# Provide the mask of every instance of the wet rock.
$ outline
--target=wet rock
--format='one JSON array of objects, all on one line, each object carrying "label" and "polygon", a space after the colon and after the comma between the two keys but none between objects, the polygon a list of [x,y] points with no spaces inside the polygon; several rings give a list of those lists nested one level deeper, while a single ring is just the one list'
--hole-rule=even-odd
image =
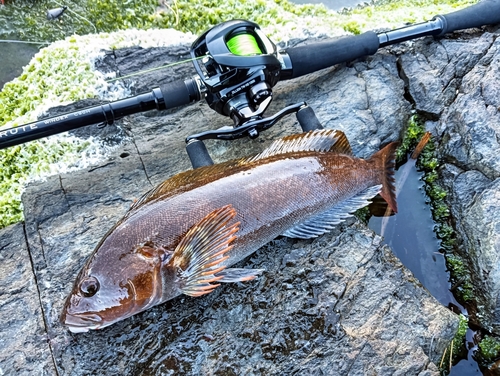
[{"label": "wet rock", "polygon": [[[131,75],[140,71],[150,71],[139,76],[131,76],[124,79],[124,83],[131,91],[133,95],[149,91],[154,87],[162,85],[167,85],[173,81],[180,80],[192,77],[196,72],[192,64],[193,63],[179,64],[180,62],[190,58],[190,45],[180,45],[167,48],[151,48],[145,49],[139,46],[128,48],[115,50],[106,52],[105,57],[96,64],[96,68],[103,73],[107,73],[112,72],[116,73],[116,77],[123,77]],[[154,70],[160,67],[166,67],[159,70]]]},{"label": "wet rock", "polygon": [[407,83],[407,89],[418,111],[430,116],[429,126],[438,141],[439,158],[449,164],[442,169],[442,180],[449,193],[448,197],[460,244],[458,249],[470,271],[478,306],[477,320],[480,325],[500,335],[500,220],[500,189],[499,185],[500,171],[500,42],[498,29],[482,33],[472,31],[441,40],[429,42],[416,42],[411,50],[401,56],[400,66]]},{"label": "wet rock", "polygon": [[[101,168],[52,179],[54,185],[32,186],[25,197],[30,218],[26,224],[28,240],[35,260],[42,304],[46,314],[54,357],[60,374],[194,374],[277,374],[301,373],[316,374],[326,369],[334,369],[339,374],[362,373],[373,370],[378,374],[438,374],[436,364],[456,329],[456,316],[437,303],[381,242],[380,238],[358,221],[353,221],[314,241],[295,241],[283,238],[271,242],[242,263],[247,268],[264,268],[267,272],[256,281],[223,286],[204,298],[180,297],[102,330],[76,335],[70,334],[57,321],[64,299],[78,270],[106,230],[126,209],[135,191],[143,191],[134,182],[146,179],[138,164],[133,163],[137,157],[130,154],[131,162],[116,157]],[[54,207],[65,208],[52,218],[42,214]],[[50,200],[43,199],[49,187],[52,193]],[[123,183],[120,190],[115,191],[119,182]],[[44,219],[38,223],[34,216]]]},{"label": "wet rock", "polygon": [[17,224],[0,230],[0,274],[1,278],[0,291],[0,319],[2,326],[0,333],[0,374],[5,375],[48,375],[55,374],[55,370],[39,298],[37,281],[32,268],[29,252],[26,243],[24,228],[23,224]]},{"label": "wet rock", "polygon": [[[203,298],[180,297],[104,329],[76,335],[70,333],[57,322],[64,301],[78,272],[103,235],[145,191],[176,173],[191,168],[184,149],[185,136],[231,124],[230,120],[215,113],[204,103],[197,103],[174,111],[144,113],[126,117],[119,125],[126,135],[121,146],[99,165],[81,171],[50,177],[46,182],[29,185],[23,197],[26,234],[38,291],[29,296],[43,308],[50,349],[59,375],[115,374],[319,374],[329,369],[334,374],[404,374],[437,375],[440,357],[456,332],[458,318],[435,300],[381,242],[380,238],[358,221],[352,220],[314,241],[300,241],[278,238],[241,263],[246,267],[263,268],[267,272],[256,281],[222,286]],[[398,55],[384,49],[374,57],[325,70],[292,81],[279,83],[274,89],[275,98],[267,114],[276,112],[291,103],[307,101],[325,127],[342,129],[347,135],[357,156],[367,157],[387,142],[399,139],[410,113],[411,105],[405,98],[405,83],[399,76]],[[231,142],[211,141],[206,144],[215,162],[257,153],[276,138],[300,131],[295,117],[289,116],[255,140],[243,139]],[[140,59],[139,49],[129,55],[135,60]],[[141,82],[149,88],[152,81]]]}]

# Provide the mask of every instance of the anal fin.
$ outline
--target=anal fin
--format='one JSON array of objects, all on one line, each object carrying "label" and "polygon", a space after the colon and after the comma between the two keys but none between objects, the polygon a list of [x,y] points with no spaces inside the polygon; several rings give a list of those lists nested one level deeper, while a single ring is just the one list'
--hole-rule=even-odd
[{"label": "anal fin", "polygon": [[328,232],[345,219],[352,216],[355,211],[369,204],[371,199],[381,191],[383,185],[377,185],[368,188],[356,195],[337,204],[331,208],[299,224],[284,232],[283,235],[291,238],[308,239],[317,237]]},{"label": "anal fin", "polygon": [[264,271],[264,269],[252,269],[232,268],[228,268],[216,273],[216,277],[223,277],[217,281],[227,283],[248,281],[254,279]]}]

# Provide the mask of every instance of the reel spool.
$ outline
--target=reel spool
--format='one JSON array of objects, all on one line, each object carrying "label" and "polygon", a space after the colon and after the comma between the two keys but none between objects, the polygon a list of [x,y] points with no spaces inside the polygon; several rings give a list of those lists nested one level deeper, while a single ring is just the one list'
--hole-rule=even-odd
[{"label": "reel spool", "polygon": [[276,47],[261,31],[258,25],[252,22],[244,20],[233,20],[218,25],[201,35],[193,44],[191,48],[191,56],[195,59],[195,69],[206,87],[206,100],[209,106],[220,114],[231,117],[237,127],[253,119],[260,118],[269,105],[272,99],[272,88],[279,81],[282,64],[279,59]]}]

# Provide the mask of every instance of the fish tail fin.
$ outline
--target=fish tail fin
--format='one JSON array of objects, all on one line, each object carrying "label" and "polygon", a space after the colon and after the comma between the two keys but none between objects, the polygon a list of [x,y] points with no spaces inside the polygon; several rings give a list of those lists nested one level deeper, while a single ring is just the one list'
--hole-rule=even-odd
[{"label": "fish tail fin", "polygon": [[394,212],[397,213],[396,191],[394,174],[395,174],[396,157],[395,155],[398,144],[397,142],[392,142],[376,153],[368,160],[372,161],[376,165],[381,175],[380,180],[382,184],[382,189],[380,194]]}]

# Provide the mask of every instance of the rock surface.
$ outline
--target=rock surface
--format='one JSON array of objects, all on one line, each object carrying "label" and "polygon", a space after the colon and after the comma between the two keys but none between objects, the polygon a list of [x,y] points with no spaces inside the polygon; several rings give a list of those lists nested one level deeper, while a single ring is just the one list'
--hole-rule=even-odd
[{"label": "rock surface", "polygon": [[401,56],[401,69],[408,85],[408,89],[417,111],[428,114],[431,119],[427,124],[438,142],[438,157],[447,164],[442,169],[441,176],[449,194],[448,199],[460,244],[458,250],[469,268],[474,289],[473,294],[477,301],[477,316],[473,319],[479,325],[500,336],[500,47],[499,30],[491,30],[483,33],[473,32],[435,42],[428,46],[424,43],[416,43],[412,49]]},{"label": "rock surface", "polygon": [[[284,238],[273,241],[242,263],[247,267],[264,268],[267,272],[255,282],[222,286],[204,298],[180,297],[100,331],[72,335],[57,322],[62,305],[80,268],[106,231],[122,216],[136,197],[175,173],[190,168],[184,149],[184,138],[190,134],[231,124],[228,119],[216,114],[203,102],[172,111],[139,114],[126,118],[117,125],[127,136],[123,144],[104,162],[87,170],[51,177],[45,182],[30,185],[23,197],[26,222],[3,231],[2,244],[16,243],[12,239],[20,239],[20,246],[4,246],[3,253],[10,258],[19,257],[18,248],[30,251],[23,280],[32,290],[23,290],[21,283],[5,284],[7,299],[26,299],[25,305],[35,307],[23,331],[28,343],[37,343],[42,354],[50,353],[43,371],[50,374],[55,368],[59,375],[115,374],[323,374],[390,374],[437,375],[441,355],[456,333],[457,317],[431,297],[373,232],[354,219],[314,241],[295,241]],[[485,302],[495,309],[498,295],[494,291],[498,279],[493,250],[498,251],[498,222],[488,208],[498,208],[498,106],[491,97],[498,90],[497,33],[462,34],[437,41],[426,39],[378,53],[371,58],[278,84],[269,115],[289,104],[306,100],[325,127],[342,129],[350,139],[355,155],[367,157],[387,142],[399,139],[411,112],[410,98],[420,112],[428,115],[442,155],[456,174],[444,174],[450,187],[450,202],[464,238],[463,253],[481,255],[490,250],[483,274],[483,285],[493,289]],[[276,138],[299,131],[296,119],[290,115],[256,140],[243,139],[232,142],[206,142],[215,162],[256,153]],[[20,346],[8,335],[3,348],[6,361],[11,361]],[[37,336],[43,324],[49,348],[42,346]],[[158,84],[154,80],[139,79],[145,90]],[[489,149],[482,143],[486,134],[491,136]],[[4,310],[5,317],[14,317],[17,311]],[[475,89],[473,82],[480,82],[483,90]],[[140,53],[133,50],[133,59],[138,60]],[[143,51],[149,56],[157,56],[155,51]],[[25,232],[28,246],[22,245]]]},{"label": "rock surface", "polygon": [[0,334],[0,374],[31,375],[55,374],[55,369],[49,344],[42,309],[39,298],[39,287],[32,268],[29,251],[27,247],[23,224],[16,224],[4,229],[0,230],[0,274],[1,278],[0,291],[0,319],[2,323]]}]

